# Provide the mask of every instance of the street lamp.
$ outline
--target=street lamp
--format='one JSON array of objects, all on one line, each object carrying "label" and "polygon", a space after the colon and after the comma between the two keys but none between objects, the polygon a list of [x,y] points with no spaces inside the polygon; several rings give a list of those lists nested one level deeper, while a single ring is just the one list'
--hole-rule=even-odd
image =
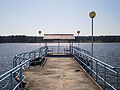
[{"label": "street lamp", "polygon": [[77,31],[79,37],[80,32],[81,31]]},{"label": "street lamp", "polygon": [[79,37],[80,31],[79,30],[77,31],[78,35],[78,48],[79,46]]},{"label": "street lamp", "polygon": [[39,35],[41,35],[41,31],[38,31]]},{"label": "street lamp", "polygon": [[93,19],[96,15],[97,14],[93,11],[92,10],[89,14],[89,15],[92,20],[92,35],[91,39],[92,43],[91,49],[92,55],[93,57]]},{"label": "street lamp", "polygon": [[[38,31],[38,32],[41,37],[41,31]],[[39,48],[41,45],[40,44],[40,40],[39,43]],[[39,36],[39,38],[40,38],[40,37]]]}]

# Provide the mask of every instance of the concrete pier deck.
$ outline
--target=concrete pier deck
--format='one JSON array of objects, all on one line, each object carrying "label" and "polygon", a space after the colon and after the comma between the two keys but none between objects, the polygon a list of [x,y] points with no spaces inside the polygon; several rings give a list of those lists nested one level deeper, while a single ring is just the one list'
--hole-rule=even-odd
[{"label": "concrete pier deck", "polygon": [[39,66],[30,67],[29,69],[25,71],[25,74],[27,77],[25,81],[27,82],[26,88],[29,90],[101,90],[101,88],[87,75],[84,71],[75,61],[72,57],[50,57],[45,59],[47,59],[47,61],[44,67],[42,68]]}]

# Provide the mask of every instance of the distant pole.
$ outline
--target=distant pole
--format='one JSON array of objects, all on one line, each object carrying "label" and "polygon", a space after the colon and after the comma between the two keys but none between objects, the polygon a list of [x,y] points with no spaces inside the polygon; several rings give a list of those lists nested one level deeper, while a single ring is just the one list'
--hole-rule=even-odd
[{"label": "distant pole", "polygon": [[60,47],[59,43],[60,44],[58,39],[58,54],[59,52],[59,45]]},{"label": "distant pole", "polygon": [[79,37],[80,31],[77,31],[78,35],[78,48],[79,46]]},{"label": "distant pole", "polygon": [[89,14],[89,15],[92,20],[92,33],[91,31],[92,35],[91,40],[92,43],[91,48],[92,55],[93,57],[93,52],[94,54],[93,49],[93,41],[94,43],[93,38],[93,19],[96,15],[97,14],[93,11],[92,10]]},{"label": "distant pole", "polygon": [[[39,34],[39,39],[41,37],[41,31],[38,31]],[[40,39],[37,40],[39,40],[39,47],[42,45],[40,43],[41,43]]]}]

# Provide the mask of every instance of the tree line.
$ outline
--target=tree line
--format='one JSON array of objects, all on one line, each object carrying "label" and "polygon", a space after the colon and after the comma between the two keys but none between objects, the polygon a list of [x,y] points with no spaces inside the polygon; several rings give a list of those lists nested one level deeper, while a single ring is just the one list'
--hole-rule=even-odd
[{"label": "tree line", "polygon": [[[10,36],[0,36],[0,43],[35,43],[44,42],[43,37],[32,36],[18,35],[14,35]],[[120,42],[120,36],[94,36],[94,42]],[[91,42],[91,36],[75,36],[75,38],[74,42]],[[52,42],[52,40],[47,40],[50,42]]]},{"label": "tree line", "polygon": [[[93,42],[120,42],[120,36],[94,36],[93,40],[95,41]],[[80,37],[76,36],[76,41],[87,42],[91,42],[91,36],[78,36]]]}]

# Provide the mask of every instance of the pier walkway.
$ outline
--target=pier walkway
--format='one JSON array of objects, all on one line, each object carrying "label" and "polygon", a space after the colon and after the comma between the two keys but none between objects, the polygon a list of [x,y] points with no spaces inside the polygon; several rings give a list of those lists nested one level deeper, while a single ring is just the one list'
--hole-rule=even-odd
[{"label": "pier walkway", "polygon": [[99,86],[94,82],[82,68],[72,57],[47,57],[46,60],[46,65],[45,63],[44,67],[37,66],[33,66],[28,69],[24,72],[26,77],[28,77],[24,80],[27,82],[26,88],[29,90],[101,90]]}]

